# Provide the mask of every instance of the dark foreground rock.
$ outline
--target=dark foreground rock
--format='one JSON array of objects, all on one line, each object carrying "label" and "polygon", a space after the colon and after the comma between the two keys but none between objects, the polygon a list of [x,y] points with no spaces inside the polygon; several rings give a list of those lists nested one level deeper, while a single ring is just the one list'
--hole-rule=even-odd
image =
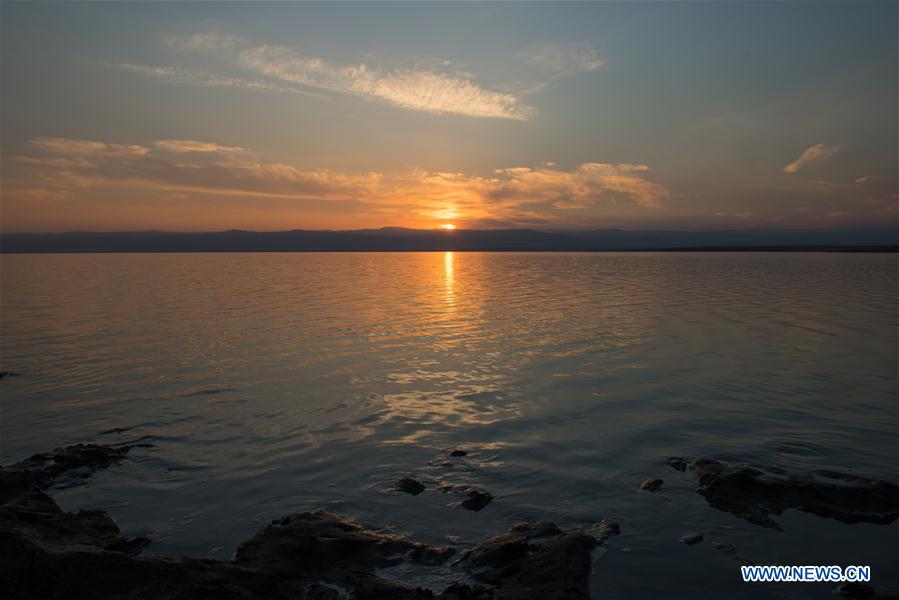
[{"label": "dark foreground rock", "polygon": [[425,485],[420,481],[412,477],[403,477],[394,485],[397,490],[414,496],[419,494],[425,490]]},{"label": "dark foreground rock", "polygon": [[805,474],[789,473],[777,467],[738,464],[705,458],[690,464],[699,484],[698,491],[713,507],[742,517],[751,523],[781,531],[780,525],[770,517],[792,508],[849,523],[867,523],[888,524],[899,518],[899,488],[891,483],[833,471],[817,470]]},{"label": "dark foreground rock", "polygon": [[535,598],[577,600],[589,597],[590,551],[602,540],[619,532],[618,524],[605,520],[598,526],[599,536],[563,531],[551,523],[522,524],[473,548],[458,563],[479,582],[475,584],[454,583],[441,592],[414,587],[380,576],[378,570],[390,567],[440,568],[445,577],[454,548],[435,547],[400,536],[373,530],[329,512],[298,513],[275,520],[239,547],[234,561],[162,556],[147,557],[137,556],[150,540],[143,537],[127,539],[113,519],[103,511],[64,512],[44,490],[62,476],[83,477],[126,458],[129,448],[86,444],[55,450],[0,470],[0,588],[5,599],[53,599],[72,598],[164,600],[224,599],[243,600],[281,599],[304,600],[510,600]]},{"label": "dark foreground rock", "polygon": [[372,569],[393,566],[406,562],[430,565],[444,563],[455,551],[450,547],[434,547],[400,537],[367,529],[358,524],[331,513],[321,511],[313,513],[300,513],[277,519],[240,546],[235,554],[238,563],[281,573],[296,574],[320,574],[349,567]]},{"label": "dark foreground rock", "polygon": [[588,580],[591,568],[591,552],[599,543],[597,539],[584,533],[563,531],[551,523],[523,523],[477,546],[465,554],[459,562],[475,579],[496,587],[496,598],[504,600],[580,600],[589,598]]}]

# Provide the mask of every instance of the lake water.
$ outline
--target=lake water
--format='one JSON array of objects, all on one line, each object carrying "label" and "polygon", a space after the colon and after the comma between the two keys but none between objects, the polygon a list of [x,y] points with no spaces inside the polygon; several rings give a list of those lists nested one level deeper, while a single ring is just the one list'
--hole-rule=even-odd
[{"label": "lake water", "polygon": [[[875,589],[899,589],[899,525],[846,524],[793,510],[775,518],[785,531],[767,530],[708,506],[691,477],[664,465],[664,455],[721,455],[793,469],[831,468],[899,482],[899,398],[897,394],[897,259],[895,254],[753,253],[388,253],[340,254],[3,255],[2,263],[2,369],[23,374],[2,380],[2,464],[62,445],[88,441],[112,443],[141,439],[155,446],[132,450],[132,459],[72,487],[52,492],[64,509],[99,508],[110,512],[130,535],[153,531],[159,536],[147,552],[226,558],[270,518],[323,507],[374,526],[463,549],[522,520],[550,520],[564,527],[589,527],[606,516],[621,523],[622,533],[596,554],[593,597],[831,597],[834,584],[753,586],[739,581],[739,562],[705,543],[686,547],[677,538],[701,530],[759,564],[871,564]],[[437,482],[479,484],[496,498],[478,514],[450,506],[458,498],[436,491]],[[417,497],[396,493],[392,484],[404,474],[420,477],[429,489]],[[638,486],[648,476],[666,480],[662,494],[639,492]],[[452,447],[470,451],[451,468],[435,464]]]}]

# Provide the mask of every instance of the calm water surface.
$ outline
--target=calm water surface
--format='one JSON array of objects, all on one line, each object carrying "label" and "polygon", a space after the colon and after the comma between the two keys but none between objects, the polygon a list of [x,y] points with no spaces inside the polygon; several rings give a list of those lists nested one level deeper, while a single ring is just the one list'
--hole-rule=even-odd
[{"label": "calm water surface", "polygon": [[[899,525],[849,525],[795,511],[776,517],[785,531],[766,530],[708,506],[689,477],[664,465],[662,456],[717,454],[794,469],[834,468],[899,482],[899,404],[897,396],[897,255],[706,253],[541,254],[413,253],[407,254],[6,255],[2,257],[2,369],[24,374],[2,380],[1,464],[58,446],[85,441],[112,443],[142,439],[156,446],[133,451],[133,459],[54,495],[65,509],[98,508],[109,511],[130,535],[153,531],[159,536],[149,551],[226,558],[270,518],[320,507],[427,541],[466,547],[523,520],[552,520],[565,527],[587,528],[606,516],[621,522],[622,534],[595,554],[594,597],[831,597],[832,584],[753,587],[739,582],[738,562],[705,543],[688,547],[677,541],[685,533],[703,531],[759,564],[869,564],[876,589],[899,589]],[[479,484],[494,493],[495,501],[479,514],[450,507],[455,498],[436,491],[436,482]],[[395,493],[392,482],[408,473],[424,479],[430,488],[418,498]],[[430,464],[456,446],[471,450],[454,468]],[[662,495],[637,491],[647,476],[666,480]]]}]

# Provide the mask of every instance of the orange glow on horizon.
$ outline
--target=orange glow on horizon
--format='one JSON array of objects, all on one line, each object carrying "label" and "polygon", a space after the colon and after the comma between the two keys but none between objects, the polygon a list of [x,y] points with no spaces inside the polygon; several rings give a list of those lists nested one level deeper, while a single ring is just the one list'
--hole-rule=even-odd
[{"label": "orange glow on horizon", "polygon": [[441,224],[441,228],[448,231],[455,230],[456,226],[453,224],[448,224],[450,223],[446,224]]}]

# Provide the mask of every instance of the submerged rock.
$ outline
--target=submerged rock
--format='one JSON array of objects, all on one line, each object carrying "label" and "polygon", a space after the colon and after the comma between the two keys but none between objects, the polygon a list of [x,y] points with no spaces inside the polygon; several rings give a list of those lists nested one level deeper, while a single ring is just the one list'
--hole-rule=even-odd
[{"label": "submerged rock", "polygon": [[522,523],[514,526],[507,531],[480,544],[464,555],[459,562],[475,579],[499,588],[499,598],[506,600],[529,600],[537,598],[544,600],[580,600],[589,598],[588,580],[592,565],[591,552],[599,543],[595,538],[583,533],[562,531],[554,523]]},{"label": "submerged rock", "polygon": [[414,496],[419,494],[426,489],[423,483],[416,479],[411,477],[403,477],[396,483],[395,488],[400,491]]},{"label": "submerged rock", "polygon": [[687,545],[694,545],[702,542],[704,538],[703,534],[688,534],[681,537],[679,541]]},{"label": "submerged rock", "polygon": [[667,464],[676,470],[683,472],[685,472],[688,465],[688,461],[682,457],[676,456],[667,456],[665,459]]},{"label": "submerged rock", "polygon": [[442,492],[452,492],[463,497],[460,506],[468,510],[477,512],[488,506],[493,499],[492,494],[482,488],[476,486],[447,484],[440,487]]},{"label": "submerged rock", "polygon": [[647,479],[642,482],[640,486],[640,490],[645,491],[655,492],[660,490],[664,482],[662,479]]},{"label": "submerged rock", "polygon": [[704,458],[690,464],[699,484],[698,491],[713,507],[739,516],[754,524],[777,530],[782,527],[768,515],[778,515],[791,508],[848,523],[869,523],[888,524],[899,518],[899,487],[885,481],[865,478],[854,475],[824,470],[812,471],[806,474],[789,473],[776,467],[753,465],[742,465]]},{"label": "submerged rock", "polygon": [[463,457],[467,455],[468,453],[466,450],[462,449],[455,449],[450,452],[450,456],[453,457]]},{"label": "submerged rock", "polygon": [[88,476],[97,470],[106,468],[126,458],[128,453],[134,446],[128,445],[115,446],[92,444],[77,444],[34,455],[9,467],[9,471],[23,474],[32,481],[34,485],[42,489],[49,486],[53,481],[62,476],[71,476],[83,478]]},{"label": "submerged rock", "polygon": [[610,537],[620,535],[620,525],[615,521],[606,518],[599,523],[598,530],[597,540],[600,544]]}]

